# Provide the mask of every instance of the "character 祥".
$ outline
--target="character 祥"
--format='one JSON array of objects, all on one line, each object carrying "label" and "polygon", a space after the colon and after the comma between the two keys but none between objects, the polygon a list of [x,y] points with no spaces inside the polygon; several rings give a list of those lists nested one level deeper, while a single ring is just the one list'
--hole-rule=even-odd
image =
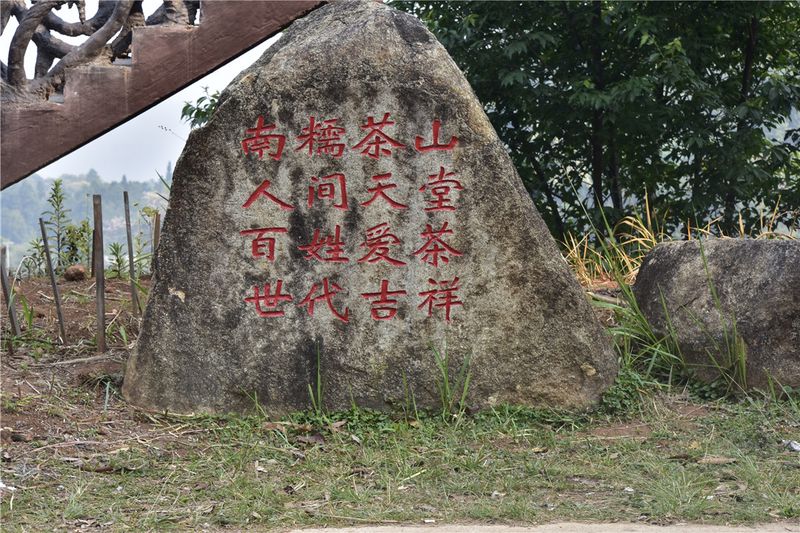
[{"label": "character \u7965", "polygon": [[393,153],[390,147],[399,148],[404,148],[405,145],[387,135],[383,130],[384,127],[395,125],[394,121],[389,120],[390,113],[385,113],[382,120],[376,123],[374,117],[371,116],[367,117],[367,123],[360,127],[364,130],[369,130],[369,133],[357,144],[352,147],[355,149],[360,149],[362,154],[374,159],[378,159],[382,156],[389,156]]},{"label": "character \u7965", "polygon": [[428,206],[423,210],[428,211],[455,211],[456,209],[452,202],[450,195],[453,190],[460,191],[464,189],[460,181],[450,178],[456,174],[453,172],[445,172],[445,167],[440,167],[438,174],[428,175],[428,183],[419,188],[420,192],[430,191],[432,198],[428,200]]},{"label": "character \u7965", "polygon": [[432,124],[433,136],[432,134],[433,139],[431,144],[423,147],[423,137],[419,136],[415,136],[415,147],[417,151],[422,152],[449,150],[453,150],[458,143],[458,138],[453,135],[447,144],[441,144],[439,141],[439,134],[441,125],[441,121],[439,119],[435,119]]},{"label": "character \u7965", "polygon": [[397,306],[398,302],[394,297],[400,295],[405,295],[408,293],[403,290],[390,291],[388,287],[389,281],[384,279],[381,283],[379,291],[374,293],[362,293],[361,296],[368,300],[375,300],[371,302],[371,315],[374,320],[389,320],[395,317],[398,311]]},{"label": "character \u7965", "polygon": [[412,255],[421,255],[421,262],[430,264],[438,268],[440,262],[447,264],[450,260],[450,256],[459,256],[463,255],[462,253],[444,241],[443,237],[454,233],[453,230],[448,229],[448,223],[445,221],[439,230],[434,230],[430,224],[426,224],[426,230],[420,234],[426,240],[422,247],[415,251]]},{"label": "character \u7965", "polygon": [[248,303],[254,303],[257,313],[262,317],[272,318],[277,317],[284,316],[284,311],[277,308],[284,302],[292,301],[293,297],[287,294],[281,294],[283,280],[278,280],[275,285],[275,293],[271,295],[271,284],[268,283],[264,285],[264,294],[262,295],[258,286],[253,286],[254,295],[243,299]]},{"label": "character \u7965", "polygon": [[256,126],[245,131],[246,135],[251,135],[240,142],[245,154],[254,153],[258,154],[260,160],[263,156],[264,152],[275,160],[280,160],[285,143],[285,135],[269,133],[277,128],[274,123],[265,125],[263,116],[259,116],[257,122]]},{"label": "character \u7965", "polygon": [[393,209],[407,209],[409,206],[396,201],[389,196],[386,191],[397,188],[397,184],[391,183],[380,183],[383,181],[387,181],[391,179],[393,173],[388,173],[372,176],[372,180],[377,182],[375,186],[367,189],[367,191],[373,193],[372,197],[359,205],[366,206],[370,205],[379,198],[381,198],[387,202]]},{"label": "character \u7965", "polygon": [[463,306],[463,302],[457,298],[456,292],[459,288],[459,279],[457,276],[452,280],[437,281],[429,278],[428,283],[434,287],[427,291],[420,292],[419,296],[423,297],[424,301],[417,308],[422,309],[427,306],[427,313],[428,317],[432,316],[434,308],[443,308],[445,311],[445,320],[449,322],[451,319],[451,309],[456,306]]},{"label": "character \u7965", "polygon": [[309,121],[309,126],[302,129],[301,134],[296,139],[301,142],[295,149],[296,152],[307,148],[308,154],[313,157],[315,146],[317,154],[327,154],[338,158],[342,157],[345,146],[343,139],[345,129],[336,125],[338,119],[323,120],[321,123],[316,122],[313,115]]},{"label": "character \u7965", "polygon": [[346,323],[349,321],[349,308],[345,307],[343,314],[338,312],[334,306],[332,298],[342,290],[337,284],[324,278],[321,284],[322,293],[315,296],[320,287],[316,282],[302,301],[297,306],[306,306],[309,316],[313,317],[316,301],[324,300],[335,317]]},{"label": "character \u7965", "polygon": [[240,231],[240,235],[256,235],[252,238],[251,247],[252,257],[257,258],[265,257],[270,262],[274,262],[275,252],[275,236],[266,237],[265,235],[269,233],[288,233],[287,228],[281,227],[273,227],[271,228],[256,228]]},{"label": "character \u7965", "polygon": [[258,198],[262,196],[277,204],[281,209],[290,211],[294,209],[294,207],[284,202],[267,191],[271,185],[270,180],[264,180],[241,207],[245,208],[249,208]]},{"label": "character \u7965", "polygon": [[365,235],[365,241],[361,243],[360,247],[369,249],[366,254],[357,261],[373,264],[382,261],[386,262],[393,266],[402,266],[407,264],[403,261],[390,257],[390,247],[401,244],[401,239],[392,233],[388,223],[382,223],[366,230]]},{"label": "character \u7965", "polygon": [[332,200],[334,208],[348,210],[348,203],[345,175],[340,173],[336,173],[319,178],[315,176],[310,179],[312,183],[308,188],[308,208],[312,207],[315,199],[326,200]]},{"label": "character \u7965", "polygon": [[319,229],[315,229],[312,239],[312,242],[307,245],[297,247],[299,250],[306,252],[304,259],[309,260],[317,260],[323,262],[349,262],[348,257],[342,257],[344,244],[340,236],[340,225],[335,225],[334,235],[329,235],[324,238],[321,238]]}]

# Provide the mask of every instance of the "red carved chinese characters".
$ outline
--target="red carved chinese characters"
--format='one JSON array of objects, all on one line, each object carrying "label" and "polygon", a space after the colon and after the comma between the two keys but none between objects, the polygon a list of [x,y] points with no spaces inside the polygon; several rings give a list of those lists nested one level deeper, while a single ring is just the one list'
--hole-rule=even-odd
[{"label": "red carved chinese characters", "polygon": [[312,207],[315,199],[326,200],[331,200],[335,208],[344,210],[348,210],[348,202],[345,175],[340,173],[337,173],[319,178],[315,176],[311,178],[312,185],[308,186],[308,208]]},{"label": "red carved chinese characters", "polygon": [[382,261],[384,261],[395,267],[407,265],[403,261],[390,257],[390,247],[401,244],[401,240],[395,235],[391,233],[391,229],[388,223],[381,223],[367,230],[364,242],[359,246],[368,249],[367,253],[357,261],[373,264]]},{"label": "red carved chinese characters", "polygon": [[343,314],[338,312],[334,306],[332,298],[342,290],[337,284],[324,278],[321,285],[322,293],[315,296],[320,287],[316,282],[312,287],[309,292],[297,306],[305,306],[310,317],[314,315],[315,303],[321,300],[324,300],[335,317],[346,323],[349,321],[349,308],[345,307]]},{"label": "red carved chinese characters", "polygon": [[258,286],[253,286],[254,295],[243,300],[248,303],[254,303],[257,313],[262,317],[272,318],[283,316],[285,311],[278,309],[282,302],[293,301],[292,295],[282,294],[282,279],[276,282],[275,294],[271,294],[271,284],[268,283],[264,285],[264,294],[262,295]]},{"label": "red carved chinese characters", "polygon": [[251,135],[240,142],[245,154],[253,153],[257,153],[260,160],[265,152],[274,160],[280,160],[285,143],[285,135],[269,133],[277,128],[274,124],[265,125],[263,116],[259,116],[257,122],[256,126],[245,131],[246,135]]},{"label": "red carved chinese characters", "polygon": [[454,202],[450,195],[453,190],[460,191],[464,189],[460,181],[450,178],[455,175],[455,172],[445,172],[445,167],[440,167],[438,174],[428,175],[428,183],[418,189],[422,192],[429,191],[432,197],[428,201],[428,205],[424,211],[455,211],[456,209],[452,202]]},{"label": "red carved chinese characters", "polygon": [[336,125],[338,119],[323,120],[321,123],[316,122],[313,115],[309,121],[309,126],[302,129],[301,134],[296,139],[301,142],[294,150],[299,151],[307,147],[308,155],[313,156],[315,147],[317,154],[326,154],[338,158],[342,157],[345,146],[343,140],[345,129]]},{"label": "red carved chinese characters", "polygon": [[361,296],[368,300],[375,300],[371,302],[371,317],[375,320],[391,320],[397,313],[397,300],[393,298],[395,296],[408,294],[403,290],[390,291],[388,287],[389,281],[384,279],[381,283],[379,291],[374,293],[362,293]]},{"label": "red carved chinese characters", "polygon": [[434,287],[427,291],[420,292],[419,296],[423,297],[424,301],[417,308],[422,309],[427,306],[427,316],[432,316],[434,308],[443,308],[445,311],[445,320],[449,322],[451,319],[451,309],[456,306],[463,306],[463,302],[459,300],[456,292],[459,288],[459,279],[457,276],[452,280],[437,281],[429,278],[428,283]]},{"label": "red carved chinese characters", "polygon": [[[363,202],[354,202],[355,211],[382,203],[394,210],[407,210],[408,216],[373,207],[364,213],[351,213],[346,178],[339,162],[328,160],[330,174],[310,176],[308,182],[269,190],[274,183],[265,178],[241,206],[246,210],[259,200],[269,201],[284,211],[294,211],[296,206],[279,197],[296,191],[295,187],[307,186],[307,206],[298,206],[303,213],[324,221],[331,208],[349,212],[336,215],[334,221],[356,224],[366,218],[373,225],[384,217],[384,221],[366,229],[356,262],[371,265],[387,264],[395,268],[406,267],[408,257],[417,257],[421,263],[438,269],[450,264],[453,259],[464,254],[450,243],[458,242],[448,221],[435,220],[434,212],[456,212],[459,198],[465,189],[455,169],[442,166],[427,177],[426,183],[414,185],[422,195],[409,202],[406,194],[409,189],[394,179],[392,172],[374,174],[362,185],[360,179],[351,188],[361,185],[366,191]],[[420,289],[400,286],[390,287],[389,279],[381,279],[378,287],[361,287],[354,300],[363,303],[361,319],[366,319],[366,301],[369,305],[371,320],[388,321],[400,317],[400,302],[409,295],[407,289],[421,298],[410,307],[413,313],[450,322],[455,309],[465,305],[459,296],[460,278],[454,273],[428,273],[427,285]],[[300,287],[294,294],[284,293],[282,279],[254,285],[243,297],[245,304],[253,304],[258,317],[285,317],[284,305],[303,307],[313,318],[316,304],[324,302],[335,318],[348,324],[350,315],[346,290],[331,280],[330,266],[308,266],[313,269],[324,268],[327,276],[312,285],[299,304],[296,300],[308,286]],[[342,158],[350,145],[345,137],[346,131],[339,118],[324,118],[316,115],[308,117],[308,122],[295,137],[289,137],[291,143],[287,158],[323,156]],[[389,112],[369,117],[360,126],[363,136],[347,157],[368,157],[377,161],[410,147],[393,137],[396,125]],[[340,225],[336,224],[330,234],[322,234],[323,227],[314,228],[310,241],[296,246],[305,261],[330,264],[349,263]],[[260,115],[254,127],[246,129],[241,144],[243,152],[281,161],[287,138],[278,132],[278,126]],[[252,257],[275,263],[279,236],[298,224],[291,216],[288,222],[273,222],[277,227],[258,227],[241,230],[240,235],[250,239],[249,249]],[[414,148],[417,153],[454,150],[461,142],[457,136],[445,134],[441,119],[432,120],[430,131],[414,137]],[[403,243],[390,225],[392,215],[404,222],[429,217],[416,251],[403,253]],[[398,279],[414,283],[418,270],[414,266],[411,272],[398,272]],[[288,174],[277,171],[266,175],[277,180]],[[258,212],[262,220],[269,220],[274,216],[268,212]],[[340,294],[338,309],[333,299]],[[354,263],[348,268],[364,269]],[[297,201],[294,194],[286,200]],[[269,225],[263,222],[251,225]]]},{"label": "red carved chinese characters", "polygon": [[368,200],[359,204],[363,206],[368,206],[380,198],[384,200],[394,209],[407,209],[409,206],[396,201],[390,197],[386,191],[397,188],[397,184],[393,183],[383,183],[381,182],[391,180],[392,173],[385,173],[387,174],[374,175],[371,179],[376,182],[376,186],[366,189],[374,195]]},{"label": "red carved chinese characters", "polygon": [[420,260],[424,263],[430,264],[435,267],[439,267],[439,262],[446,263],[450,262],[450,256],[459,256],[463,255],[462,253],[444,241],[443,237],[454,233],[452,229],[448,229],[448,223],[445,221],[439,230],[434,230],[430,224],[426,224],[426,230],[420,234],[426,240],[422,247],[415,251],[413,255],[421,255]]},{"label": "red carved chinese characters", "polygon": [[367,123],[360,127],[364,130],[369,130],[368,134],[357,144],[353,146],[354,149],[361,150],[362,154],[374,159],[378,159],[382,156],[389,156],[393,153],[390,147],[397,148],[403,148],[406,146],[382,131],[387,126],[393,126],[396,122],[389,120],[390,113],[385,113],[382,120],[376,123],[374,117],[371,116],[367,117]]},{"label": "red carved chinese characters", "polygon": [[423,137],[419,136],[415,136],[415,147],[417,151],[422,152],[446,150],[453,150],[458,143],[458,138],[453,135],[447,144],[441,144],[439,141],[439,134],[441,125],[441,121],[439,119],[435,119],[432,124],[433,136],[432,144],[425,146],[422,145]]},{"label": "red carved chinese characters", "polygon": [[323,262],[348,262],[349,258],[341,256],[344,252],[344,243],[341,238],[340,233],[340,226],[336,224],[333,236],[329,234],[326,238],[321,238],[319,229],[315,229],[312,239],[312,242],[307,245],[297,247],[299,250],[306,252],[304,259],[309,260],[317,260]]},{"label": "red carved chinese characters", "polygon": [[243,205],[242,208],[249,208],[258,198],[262,196],[275,203],[283,210],[293,210],[294,207],[284,202],[267,191],[271,185],[270,180],[264,180],[260,186],[254,191]]},{"label": "red carved chinese characters", "polygon": [[240,231],[240,235],[255,235],[252,240],[251,245],[251,249],[252,257],[256,258],[265,257],[270,262],[274,262],[275,242],[275,237],[264,237],[269,233],[287,233],[287,228],[281,227],[274,227],[270,228],[258,228]]}]

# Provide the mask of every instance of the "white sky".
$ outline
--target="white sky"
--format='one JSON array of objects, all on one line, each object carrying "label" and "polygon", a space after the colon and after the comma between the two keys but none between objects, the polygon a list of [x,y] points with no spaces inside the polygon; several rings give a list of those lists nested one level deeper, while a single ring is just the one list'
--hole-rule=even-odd
[{"label": "white sky", "polygon": [[[145,112],[86,145],[38,171],[38,175],[55,178],[63,174],[83,174],[93,167],[104,180],[119,180],[124,173],[129,180],[157,180],[156,170],[163,174],[169,160],[175,163],[182,149],[190,127],[179,118],[185,101],[193,102],[203,94],[203,87],[207,86],[210,92],[224,89],[236,75],[257,60],[277,38],[277,36],[258,46]],[[6,65],[10,42],[17,27],[16,20],[12,18],[0,38],[0,54]],[[35,45],[31,43],[26,53],[26,73],[32,77],[35,61]],[[64,7],[55,12],[67,21],[78,21],[77,9]],[[144,13],[149,16],[160,4],[160,0],[144,0]],[[86,15],[89,19],[96,12],[98,0],[87,0]],[[54,35],[74,44],[86,38],[67,38],[54,33]]]}]

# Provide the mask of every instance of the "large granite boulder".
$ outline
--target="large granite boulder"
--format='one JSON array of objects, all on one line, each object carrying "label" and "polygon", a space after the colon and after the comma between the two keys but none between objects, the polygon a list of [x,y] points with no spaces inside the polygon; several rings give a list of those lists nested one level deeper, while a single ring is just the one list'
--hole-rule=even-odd
[{"label": "large granite boulder", "polygon": [[[637,304],[659,335],[667,335],[672,330],[685,361],[701,379],[712,380],[720,377],[720,369],[746,387],[768,388],[770,377],[782,385],[800,387],[800,242],[784,240],[713,239],[702,241],[689,241],[660,244],[647,255],[639,271],[634,289]],[[736,361],[744,360],[744,375]]]},{"label": "large granite boulder", "polygon": [[345,408],[352,405],[392,409],[414,397],[419,406],[437,406],[440,375],[433,350],[447,355],[453,380],[466,358],[470,360],[469,406],[507,403],[542,406],[585,407],[597,401],[616,376],[616,354],[534,206],[502,145],[466,80],[444,49],[417,19],[370,0],[331,2],[293,24],[271,48],[224,91],[210,124],[192,132],[175,170],[170,203],[155,264],[156,273],[136,350],[128,364],[123,393],[134,405],[182,412],[248,410],[256,399],[274,413],[309,407],[309,383],[315,385],[319,368],[326,408]]}]

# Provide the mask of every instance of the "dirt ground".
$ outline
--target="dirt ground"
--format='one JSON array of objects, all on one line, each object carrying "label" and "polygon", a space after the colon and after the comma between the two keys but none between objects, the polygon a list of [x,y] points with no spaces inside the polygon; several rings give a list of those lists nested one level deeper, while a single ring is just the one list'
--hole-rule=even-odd
[{"label": "dirt ground", "polygon": [[[9,342],[10,330],[6,307],[2,305],[3,343],[2,366],[0,372],[2,403],[0,407],[0,422],[4,465],[20,458],[40,453],[33,444],[55,440],[70,441],[90,428],[97,432],[91,443],[111,443],[147,433],[149,425],[133,419],[118,397],[117,387],[121,382],[129,347],[138,333],[138,323],[130,303],[130,285],[128,281],[110,280],[105,281],[107,351],[103,354],[97,353],[94,337],[96,332],[95,287],[93,280],[70,282],[59,280],[66,334],[65,342],[60,342],[56,310],[49,278],[19,280],[15,285],[17,316],[22,335],[18,340]],[[49,449],[55,454],[59,445]],[[0,492],[7,498],[8,490]]]}]

